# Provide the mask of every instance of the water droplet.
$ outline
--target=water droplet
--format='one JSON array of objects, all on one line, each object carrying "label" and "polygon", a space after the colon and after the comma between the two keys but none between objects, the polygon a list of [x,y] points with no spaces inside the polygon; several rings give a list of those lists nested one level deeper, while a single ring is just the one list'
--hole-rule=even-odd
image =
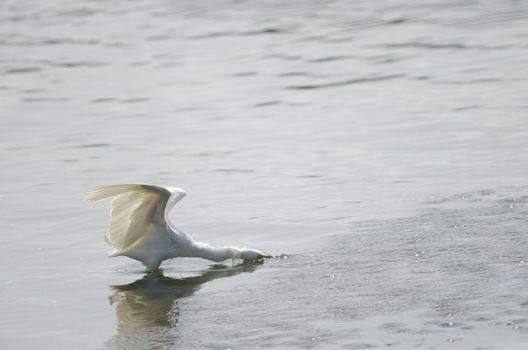
[{"label": "water droplet", "polygon": [[312,337],[311,339],[312,341],[316,341],[316,337]]},{"label": "water droplet", "polygon": [[448,337],[447,342],[453,342],[456,340],[453,338],[449,338]]}]

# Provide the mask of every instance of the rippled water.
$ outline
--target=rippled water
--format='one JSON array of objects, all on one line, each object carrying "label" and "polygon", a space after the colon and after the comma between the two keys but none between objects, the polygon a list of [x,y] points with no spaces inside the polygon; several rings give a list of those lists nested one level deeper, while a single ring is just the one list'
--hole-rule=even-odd
[{"label": "rippled water", "polygon": [[[528,158],[528,2],[524,1],[177,1],[7,1],[0,3],[0,147],[2,166],[0,173],[0,347],[8,349],[255,349],[264,348],[371,349],[524,349],[528,340]],[[159,183],[185,188],[189,195],[171,214],[173,222],[196,238],[218,244],[245,245],[286,256],[259,264],[212,264],[196,260],[175,260],[165,263],[165,276],[143,276],[140,264],[128,259],[106,259],[103,235],[107,227],[108,206],[80,202],[84,189],[94,185],[129,182]]]}]

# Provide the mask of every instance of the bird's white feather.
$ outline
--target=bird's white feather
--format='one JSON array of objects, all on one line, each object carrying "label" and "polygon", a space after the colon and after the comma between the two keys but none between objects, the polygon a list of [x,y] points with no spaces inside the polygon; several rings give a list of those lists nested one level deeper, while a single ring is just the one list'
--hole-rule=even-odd
[{"label": "bird's white feather", "polygon": [[163,187],[150,185],[135,185],[114,185],[97,187],[90,190],[84,196],[85,200],[97,201],[111,197],[118,196],[112,202],[110,231],[106,236],[106,240],[111,246],[119,251],[124,251],[130,247],[147,232],[149,232],[149,226],[154,225],[167,225],[165,214],[165,210],[168,201],[171,196],[171,192],[167,189]]}]

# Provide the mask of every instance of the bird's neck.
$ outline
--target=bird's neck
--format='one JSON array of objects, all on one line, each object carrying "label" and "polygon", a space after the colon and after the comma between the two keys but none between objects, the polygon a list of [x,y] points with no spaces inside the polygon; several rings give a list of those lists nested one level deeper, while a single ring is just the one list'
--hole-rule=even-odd
[{"label": "bird's neck", "polygon": [[209,260],[217,262],[223,261],[227,259],[236,258],[240,258],[241,251],[239,248],[228,246],[218,247],[212,246],[206,243],[194,241],[189,255],[195,257],[203,258]]}]

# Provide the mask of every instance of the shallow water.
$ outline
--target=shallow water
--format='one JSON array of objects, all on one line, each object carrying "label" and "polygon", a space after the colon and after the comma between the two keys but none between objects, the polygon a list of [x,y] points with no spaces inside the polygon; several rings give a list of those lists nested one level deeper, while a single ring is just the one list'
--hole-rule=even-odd
[{"label": "shallow water", "polygon": [[[192,349],[310,348],[325,349],[524,349],[528,340],[528,237],[526,231],[528,216],[528,92],[528,3],[524,1],[334,1],[322,2],[300,1],[186,1],[152,1],[4,2],[0,6],[0,148],[2,163],[0,174],[0,348],[13,349]],[[189,194],[170,215],[174,224],[196,238],[216,244],[240,244],[285,256],[258,264],[231,262],[216,266],[200,260],[175,260],[164,263],[165,276],[143,276],[140,264],[128,259],[106,259],[103,235],[108,226],[108,204],[82,203],[82,193],[92,185],[131,182],[159,183],[185,188]]]}]

